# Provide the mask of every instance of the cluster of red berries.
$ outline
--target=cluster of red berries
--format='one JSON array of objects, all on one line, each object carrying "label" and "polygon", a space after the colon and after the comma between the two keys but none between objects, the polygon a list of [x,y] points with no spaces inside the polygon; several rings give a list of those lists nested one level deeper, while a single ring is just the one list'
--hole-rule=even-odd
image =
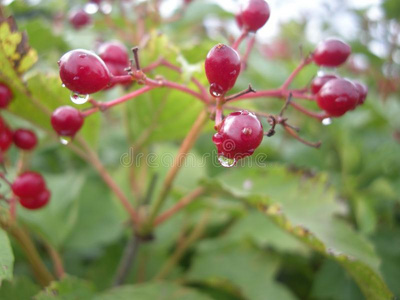
[{"label": "cluster of red berries", "polygon": [[[15,196],[17,196],[21,205],[28,209],[37,209],[42,207],[47,204],[50,198],[50,193],[46,186],[44,179],[40,174],[33,172],[25,172],[17,177],[11,185],[11,188]],[[12,131],[4,119],[0,115],[0,149],[1,163],[3,163],[3,156],[9,149],[13,143],[20,149],[24,151],[28,151],[32,150],[36,147],[38,140],[36,134],[31,130],[22,128]],[[13,97],[13,93],[9,87],[3,83],[0,83],[0,108],[3,109],[7,108]],[[5,178],[2,173],[2,178]]]},{"label": "cluster of red berries", "polygon": [[[254,114],[244,111],[230,113],[221,123],[216,125],[217,132],[212,139],[217,148],[220,162],[226,166],[232,166],[241,158],[251,155],[260,144],[263,138],[263,128],[261,123]],[[367,87],[362,83],[341,78],[335,75],[330,74],[317,77],[311,83],[311,93],[316,96],[316,102],[329,116],[336,117],[340,116],[364,102],[368,91]],[[241,66],[241,59],[236,50],[226,45],[218,44],[209,51],[205,61],[205,70],[210,86],[210,95],[223,100],[225,94],[233,87],[239,75]],[[317,65],[325,67],[337,67],[344,63],[352,52],[349,45],[337,39],[328,39],[318,45],[312,55],[312,59]],[[236,16],[238,26],[245,31],[257,31],[268,21],[270,14],[269,5],[263,0],[249,0]]]},{"label": "cluster of red berries", "polygon": [[[77,94],[91,94],[115,86],[110,82],[113,76],[129,75],[125,69],[130,65],[128,52],[127,48],[119,42],[114,41],[101,44],[98,49],[98,55],[90,51],[79,49],[70,51],[63,55],[58,62],[60,78],[65,86],[70,90]],[[80,111],[73,107],[69,106],[63,106],[56,109],[51,116],[51,123],[53,128],[60,136],[73,137],[80,129],[84,123],[84,119]]]},{"label": "cluster of red berries", "polygon": [[11,188],[13,192],[18,198],[21,205],[26,208],[32,210],[41,208],[49,202],[51,195],[50,191],[47,189],[45,181],[39,173],[29,171],[23,173],[16,178],[12,184]]}]

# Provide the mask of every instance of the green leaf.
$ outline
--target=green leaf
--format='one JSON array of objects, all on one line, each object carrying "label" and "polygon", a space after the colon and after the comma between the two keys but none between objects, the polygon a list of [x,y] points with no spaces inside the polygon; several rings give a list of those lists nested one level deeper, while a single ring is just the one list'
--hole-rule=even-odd
[{"label": "green leaf", "polygon": [[13,253],[7,233],[4,230],[0,228],[0,286],[3,279],[11,279],[13,276],[13,271],[14,257]]},{"label": "green leaf", "polygon": [[92,285],[87,282],[77,278],[69,276],[65,276],[61,281],[55,281],[50,284],[46,289],[35,296],[33,300],[64,300],[87,299],[93,299],[94,293]]},{"label": "green leaf", "polygon": [[[219,247],[214,245],[210,248],[205,246],[205,251],[200,247],[200,252],[195,258],[188,276],[188,280],[199,281],[204,281],[212,285],[219,285],[227,280],[239,289],[239,296],[244,296],[245,299],[259,300],[266,299],[278,299],[282,300],[295,298],[283,285],[275,281],[274,278],[278,269],[279,263],[278,259],[262,251],[255,250],[250,248],[239,248],[240,244],[229,247],[231,248]],[[216,243],[214,240],[209,243]]]},{"label": "green leaf", "polygon": [[345,300],[360,300],[364,299],[362,295],[360,290],[352,279],[340,266],[340,265],[331,260],[326,260],[323,264],[320,269],[317,273],[315,279],[313,283],[312,292],[312,296],[318,299]]},{"label": "green leaf", "polygon": [[200,293],[195,290],[178,285],[179,284],[164,282],[159,282],[157,283],[149,283],[137,285],[129,286],[124,286],[117,288],[113,289],[95,297],[94,300],[126,300],[130,299],[151,300],[211,300],[209,297]]},{"label": "green leaf", "polygon": [[334,216],[342,211],[340,204],[336,201],[334,192],[331,188],[327,188],[327,180],[325,176],[319,176],[308,178],[306,173],[298,172],[289,172],[283,167],[276,165],[266,169],[256,168],[250,168],[246,170],[236,170],[220,176],[218,182],[224,191],[236,197],[242,198],[259,207],[277,224],[282,228],[295,236],[313,249],[329,257],[336,259],[349,273],[357,283],[367,299],[387,299],[391,297],[391,293],[379,274],[379,267],[380,261],[370,243],[360,234],[356,232],[346,223]]},{"label": "green leaf", "polygon": [[0,290],[0,299],[5,300],[26,299],[30,299],[40,291],[40,287],[33,283],[29,278],[25,277],[16,277],[11,281],[3,281]]}]

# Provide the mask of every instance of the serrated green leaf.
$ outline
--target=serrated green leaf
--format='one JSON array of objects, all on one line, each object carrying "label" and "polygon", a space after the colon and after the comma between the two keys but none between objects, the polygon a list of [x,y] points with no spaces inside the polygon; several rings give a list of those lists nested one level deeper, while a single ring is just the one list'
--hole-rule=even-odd
[{"label": "serrated green leaf", "polygon": [[0,228],[0,286],[3,279],[10,279],[13,277],[13,273],[14,257],[13,253],[7,233],[4,230]]}]

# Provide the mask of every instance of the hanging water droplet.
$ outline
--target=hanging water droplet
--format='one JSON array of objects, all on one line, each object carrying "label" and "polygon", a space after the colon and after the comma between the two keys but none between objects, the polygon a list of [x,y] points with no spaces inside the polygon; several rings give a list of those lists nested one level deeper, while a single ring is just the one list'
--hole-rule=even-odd
[{"label": "hanging water droplet", "polygon": [[72,91],[70,98],[72,102],[79,105],[79,104],[83,104],[87,102],[89,98],[89,96],[87,93],[86,95],[73,92]]},{"label": "hanging water droplet", "polygon": [[65,84],[60,85],[64,88],[66,87]]},{"label": "hanging water droplet", "polygon": [[72,141],[72,137],[68,136],[60,136],[59,139],[61,144],[66,145],[67,145]]},{"label": "hanging water droplet", "polygon": [[218,159],[220,163],[223,167],[229,168],[234,166],[236,163],[236,159],[231,159],[226,157],[222,155],[218,156]]},{"label": "hanging water droplet", "polygon": [[332,123],[332,119],[330,118],[326,118],[322,120],[322,124],[326,126],[333,124]]}]

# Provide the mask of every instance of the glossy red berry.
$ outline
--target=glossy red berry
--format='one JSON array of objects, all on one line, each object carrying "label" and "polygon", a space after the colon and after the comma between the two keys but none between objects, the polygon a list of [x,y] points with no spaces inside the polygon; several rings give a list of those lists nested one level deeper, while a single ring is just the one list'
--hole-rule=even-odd
[{"label": "glossy red berry", "polygon": [[359,96],[358,105],[362,105],[365,101],[368,93],[368,87],[364,84],[360,82],[356,81],[353,81],[353,83],[356,87],[357,91],[359,92]]},{"label": "glossy red berry", "polygon": [[9,127],[3,123],[4,125],[4,126],[0,131],[0,148],[1,152],[5,152],[11,147],[13,140],[13,133]]},{"label": "glossy red berry", "polygon": [[226,45],[218,44],[211,49],[208,54],[205,61],[205,69],[206,75],[210,84],[210,92],[212,96],[217,97],[221,96],[231,89],[234,85],[239,74],[241,65],[240,58],[237,52],[232,48]]},{"label": "glossy red berry", "polygon": [[86,13],[83,9],[78,9],[80,10],[75,10],[70,12],[69,17],[69,21],[72,26],[77,30],[81,29],[82,28],[91,23],[91,19],[90,15]]},{"label": "glossy red berry", "polygon": [[39,173],[35,172],[27,171],[18,176],[13,183],[11,187],[14,194],[19,197],[24,198],[37,197],[40,193],[46,189],[46,185],[44,179]]},{"label": "glossy red berry", "polygon": [[37,139],[36,134],[32,131],[28,129],[18,129],[14,132],[13,136],[13,140],[15,145],[19,148],[23,150],[32,150],[37,144]]},{"label": "glossy red berry", "polygon": [[13,94],[9,87],[5,84],[4,83],[0,83],[0,108],[6,108],[12,99],[13,98]]},{"label": "glossy red berry", "polygon": [[51,117],[51,123],[54,130],[61,136],[68,136],[73,137],[80,129],[84,123],[84,119],[79,110],[75,109],[74,107],[68,106],[61,106],[54,111]]},{"label": "glossy red berry", "polygon": [[20,205],[28,209],[32,210],[41,208],[47,204],[49,202],[51,195],[50,190],[49,192],[46,188],[35,197],[25,197],[19,198]]},{"label": "glossy red berry", "polygon": [[313,79],[311,83],[311,93],[313,94],[317,94],[324,84],[330,80],[339,78],[338,76],[331,74],[325,74],[327,75],[318,76]]},{"label": "glossy red berry", "polygon": [[68,52],[62,56],[59,62],[60,72],[60,77],[64,85],[70,90],[79,94],[92,94],[106,88],[110,81],[111,75],[107,67],[100,57],[93,53],[87,50],[77,49]]},{"label": "glossy red berry", "polygon": [[243,25],[243,27],[249,31],[256,31],[265,25],[268,20],[270,16],[270,10],[269,6],[267,2],[263,0],[248,0],[246,4],[242,7],[241,12],[241,18]]},{"label": "glossy red berry", "polygon": [[239,13],[235,15],[235,19],[237,24],[240,29],[243,27],[243,22],[241,13]]},{"label": "glossy red berry", "polygon": [[336,67],[344,63],[347,59],[351,53],[351,47],[344,42],[338,39],[328,39],[318,44],[314,52],[313,57],[315,63],[320,66],[332,67]]},{"label": "glossy red berry", "polygon": [[347,80],[343,79],[332,79],[325,84],[321,89],[317,95],[317,102],[320,108],[322,109],[332,116],[336,116],[337,117],[342,115],[348,111],[355,108],[358,102],[359,98],[359,94],[355,85],[351,82]]},{"label": "glossy red berry", "polygon": [[[263,127],[261,123],[255,115],[245,110],[242,111],[234,112],[230,114],[223,120],[217,133],[213,137],[213,141],[217,148],[219,159],[223,166],[231,166],[240,159],[251,155],[260,144],[263,138]],[[226,160],[234,160],[229,164]]]}]

